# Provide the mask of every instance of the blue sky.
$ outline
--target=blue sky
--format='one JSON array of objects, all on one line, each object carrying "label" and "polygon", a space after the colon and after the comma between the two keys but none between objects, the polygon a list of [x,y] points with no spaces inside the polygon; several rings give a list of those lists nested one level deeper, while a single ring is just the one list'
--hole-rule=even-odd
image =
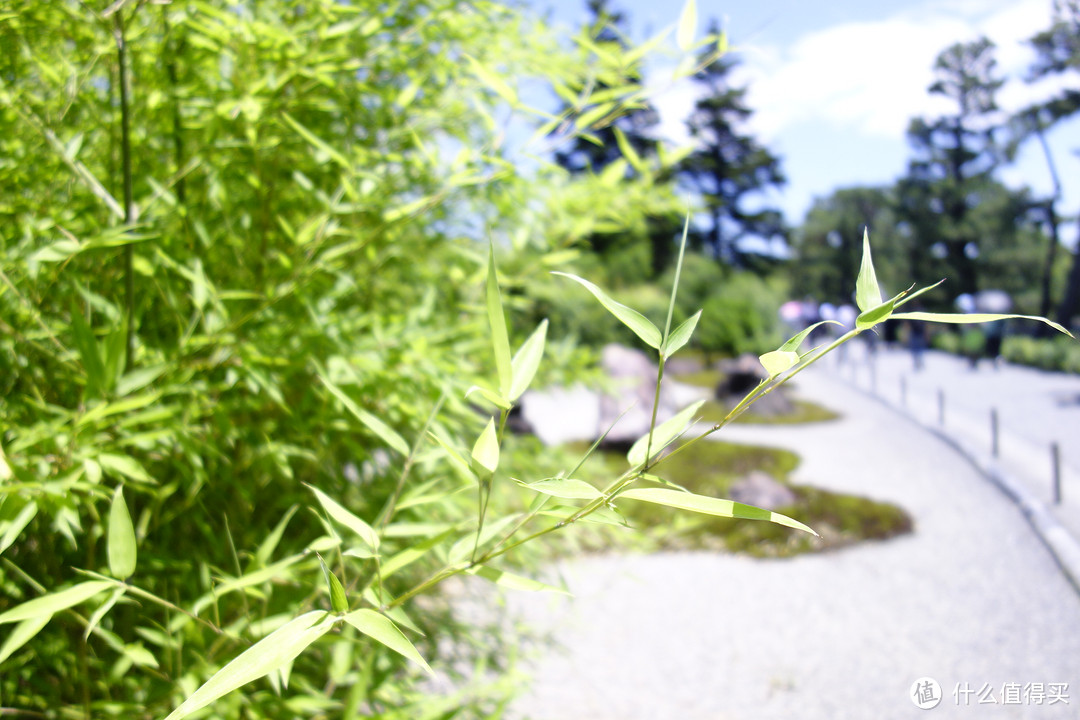
[{"label": "blue sky", "polygon": [[[1052,0],[769,0],[725,2],[697,0],[702,30],[713,16],[722,21],[742,63],[737,81],[749,87],[748,100],[755,113],[749,129],[782,159],[789,184],[770,198],[794,224],[801,222],[814,197],[826,196],[835,188],[863,184],[888,184],[903,173],[911,156],[905,133],[910,118],[919,115],[931,117],[950,112],[949,102],[925,92],[933,80],[932,65],[939,52],[956,41],[971,41],[984,34],[997,44],[998,70],[1009,80],[997,97],[1004,111],[1015,110],[1050,94],[1054,88],[1048,83],[1032,86],[1022,82],[1033,55],[1023,42],[1050,24]],[[693,104],[695,89],[692,82],[666,83],[675,61],[660,57],[649,74],[661,91],[653,98],[663,117],[662,134],[676,142],[687,142],[683,122]],[[1080,117],[1054,130],[1049,137],[1065,192],[1061,212],[1075,215],[1080,207]],[[677,23],[683,1],[617,0],[614,6],[628,13],[633,38],[641,40]],[[1033,141],[1025,147],[1017,163],[998,172],[1001,180],[1014,187],[1027,185],[1040,194],[1052,187],[1041,151]],[[548,14],[553,23],[574,27],[587,17],[584,0],[529,0],[535,11]],[[1080,88],[1080,72],[1067,83]],[[1071,222],[1066,238],[1077,236]]]}]

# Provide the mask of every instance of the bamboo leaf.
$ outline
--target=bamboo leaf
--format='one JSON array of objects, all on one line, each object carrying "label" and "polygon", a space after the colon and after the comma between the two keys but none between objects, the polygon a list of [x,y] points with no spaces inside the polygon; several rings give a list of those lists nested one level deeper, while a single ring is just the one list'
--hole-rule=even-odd
[{"label": "bamboo leaf", "polygon": [[[2,446],[0,444],[0,483],[9,480],[13,477],[13,473],[8,462]],[[2,552],[3,548],[0,548],[0,552]]]},{"label": "bamboo leaf", "polygon": [[641,157],[630,143],[621,129],[617,126],[612,126],[614,131],[616,141],[620,151],[637,173],[644,174],[647,169]]},{"label": "bamboo leaf", "polygon": [[112,594],[107,598],[105,602],[94,611],[89,618],[83,636],[83,640],[86,641],[105,615],[115,606],[119,599],[123,597],[127,590],[127,586],[120,586],[115,588]]},{"label": "bamboo leaf", "polygon": [[1059,324],[1043,317],[1012,314],[992,314],[982,313],[960,314],[917,312],[908,312],[891,315],[893,319],[903,319],[918,320],[951,324],[975,324],[1007,319],[1021,319],[1041,322],[1068,336],[1073,337],[1071,332]]},{"label": "bamboo leaf", "polygon": [[369,609],[360,609],[347,614],[342,618],[347,622],[361,632],[423,667],[430,674],[434,674],[430,667],[413,645],[390,619],[379,613]]},{"label": "bamboo leaf", "polygon": [[475,443],[471,453],[474,463],[485,470],[489,475],[494,473],[498,468],[500,453],[498,440],[493,418],[489,418],[488,422]]},{"label": "bamboo leaf", "polygon": [[282,118],[307,142],[328,157],[332,159],[343,168],[347,170],[351,169],[351,164],[346,157],[339,152],[289,115],[288,113],[282,112]]},{"label": "bamboo leaf", "polygon": [[139,482],[156,484],[139,462],[128,456],[124,456],[107,453],[102,453],[96,459],[101,468],[114,474]]},{"label": "bamboo leaf", "polygon": [[73,306],[70,313],[72,330],[75,344],[79,352],[82,363],[87,375],[86,393],[88,397],[96,397],[106,388],[106,372],[100,347],[92,330],[80,311]]},{"label": "bamboo leaf", "polygon": [[690,340],[703,311],[699,310],[692,316],[679,325],[669,336],[660,349],[661,354],[666,358],[671,357]]},{"label": "bamboo leaf", "polygon": [[695,0],[687,0],[680,15],[676,37],[679,48],[685,52],[692,48],[697,26],[697,9]]},{"label": "bamboo leaf", "polygon": [[384,422],[375,416],[360,407],[320,371],[318,377],[332,394],[338,399],[353,416],[395,450],[405,457],[409,456],[409,446],[401,436]]},{"label": "bamboo leaf", "polygon": [[759,360],[770,377],[773,377],[789,369],[797,364],[799,360],[798,352],[782,350],[775,350],[760,356]]},{"label": "bamboo leaf", "polygon": [[111,587],[115,587],[112,582],[104,581],[87,581],[61,591],[48,594],[31,600],[14,607],[0,615],[0,624],[15,622],[52,615],[58,612],[79,604],[102,592]]},{"label": "bamboo leaf", "polygon": [[568,595],[570,594],[567,590],[524,577],[510,573],[485,565],[477,565],[466,572],[469,574],[484,578],[495,584],[508,589],[535,592],[543,591],[552,592]]},{"label": "bamboo leaf", "polygon": [[818,535],[811,528],[787,516],[760,508],[728,500],[715,498],[664,488],[633,488],[622,493],[617,497],[637,500],[720,517],[724,517],[767,521]]},{"label": "bamboo leaf", "polygon": [[489,245],[489,258],[485,290],[486,306],[493,342],[495,362],[499,380],[499,393],[505,400],[513,384],[512,369],[512,364],[506,325],[497,278],[493,245]]},{"label": "bamboo leaf", "polygon": [[293,505],[287,510],[285,514],[268,536],[263,541],[259,546],[255,553],[254,559],[256,564],[261,566],[266,564],[269,560],[280,541],[286,527],[299,506]]},{"label": "bamboo leaf", "polygon": [[33,500],[22,507],[15,517],[8,523],[0,523],[1,528],[4,524],[8,525],[0,537],[0,555],[13,544],[23,530],[35,516],[38,510],[38,506]]},{"label": "bamboo leaf", "polygon": [[473,385],[468,389],[464,395],[465,399],[469,399],[473,394],[477,394],[496,407],[502,410],[509,410],[513,407],[512,403],[495,392],[487,388],[477,385]]},{"label": "bamboo leaf", "polygon": [[120,580],[125,580],[135,572],[137,558],[137,549],[135,532],[127,506],[123,496],[123,486],[118,486],[114,494],[110,508],[109,517],[107,552],[109,568],[113,576]]},{"label": "bamboo leaf", "polygon": [[591,500],[600,497],[601,493],[593,486],[585,481],[568,478],[549,478],[535,482],[529,483],[514,479],[518,484],[527,489],[550,496],[566,499],[584,499]]},{"label": "bamboo leaf", "polygon": [[36,635],[52,618],[51,613],[26,619],[18,623],[12,630],[0,648],[0,664]]},{"label": "bamboo leaf", "polygon": [[545,346],[548,322],[545,318],[525,342],[514,356],[511,363],[512,371],[512,381],[507,399],[512,402],[516,400],[527,390],[533,379],[541,361]]},{"label": "bamboo leaf", "polygon": [[242,653],[219,671],[167,716],[166,720],[178,720],[214,702],[235,689],[269,674],[285,666],[333,627],[336,618],[322,610],[314,610],[299,616],[268,635]]},{"label": "bamboo leaf", "polygon": [[864,227],[863,252],[860,270],[856,283],[856,303],[859,309],[864,313],[869,310],[876,308],[882,304],[882,298],[872,261],[870,246],[868,236],[868,232]]},{"label": "bamboo leaf", "polygon": [[328,568],[321,556],[317,554],[331,600],[331,606],[334,613],[342,613],[348,611],[348,600],[343,585],[333,572]]},{"label": "bamboo leaf", "polygon": [[482,83],[495,92],[508,103],[515,106],[518,102],[517,92],[500,77],[489,69],[475,58],[468,54],[463,55],[469,63],[473,72]]},{"label": "bamboo leaf", "polygon": [[377,534],[370,525],[314,486],[304,483],[315,495],[322,507],[333,520],[349,529],[359,537],[368,547],[372,552],[377,553],[379,548],[379,539]]},{"label": "bamboo leaf", "polygon": [[868,329],[879,323],[884,321],[892,315],[895,304],[895,298],[859,314],[856,319],[856,327],[860,329]]},{"label": "bamboo leaf", "polygon": [[553,270],[553,274],[566,277],[580,284],[588,290],[603,306],[647,344],[655,349],[659,349],[662,343],[662,336],[658,328],[644,316],[632,309],[612,299],[598,287],[592,283],[575,275]]},{"label": "bamboo leaf", "polygon": [[782,351],[797,351],[806,338],[818,327],[825,324],[834,324],[843,327],[843,323],[833,320],[823,320],[809,326],[798,333],[785,342],[779,349]]},{"label": "bamboo leaf", "polygon": [[[681,411],[637,440],[630,449],[627,455],[628,460],[633,467],[644,465],[649,458],[646,458],[646,452],[650,452],[653,458],[687,429],[694,415],[705,401],[699,400]],[[649,438],[651,433],[652,439],[650,444]],[[651,446],[651,450],[647,449]]]}]

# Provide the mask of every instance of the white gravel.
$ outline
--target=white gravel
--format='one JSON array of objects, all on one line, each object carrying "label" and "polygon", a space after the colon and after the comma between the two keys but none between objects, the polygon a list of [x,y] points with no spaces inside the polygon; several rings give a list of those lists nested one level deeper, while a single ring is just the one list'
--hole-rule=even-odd
[{"label": "white gravel", "polygon": [[[823,370],[811,369],[799,377],[802,394],[845,413],[841,421],[798,427],[734,427],[720,438],[788,447],[804,459],[793,480],[891,501],[904,507],[916,521],[915,533],[899,539],[789,560],[761,560],[705,553],[586,557],[552,567],[552,575],[563,575],[574,598],[518,593],[507,596],[511,611],[537,629],[552,634],[556,644],[527,663],[534,685],[511,705],[510,717],[538,720],[720,720],[914,718],[929,715],[998,718],[1080,718],[1080,599],[1014,506],[943,443]],[[1069,683],[1069,703],[1003,705],[1005,683]],[[921,711],[909,699],[912,682],[926,675],[938,680],[945,698],[935,710]],[[959,706],[953,692],[957,685],[977,691],[989,684],[997,705],[980,704],[976,693]]]}]

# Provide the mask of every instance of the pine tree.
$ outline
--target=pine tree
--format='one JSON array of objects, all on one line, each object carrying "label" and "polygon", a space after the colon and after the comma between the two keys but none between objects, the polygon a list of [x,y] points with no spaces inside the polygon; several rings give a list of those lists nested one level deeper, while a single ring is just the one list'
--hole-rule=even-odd
[{"label": "pine tree", "polygon": [[[1036,52],[1036,59],[1030,70],[1028,82],[1037,82],[1046,78],[1080,72],[1080,0],[1055,0],[1053,21],[1050,28],[1035,35],[1028,41]],[[1025,110],[1022,116],[1030,135],[1037,137],[1044,150],[1055,184],[1055,195],[1047,204],[1047,214],[1051,230],[1051,244],[1048,250],[1047,268],[1051,265],[1057,248],[1057,216],[1054,204],[1060,194],[1060,188],[1051,154],[1043,133],[1055,124],[1080,112],[1080,91],[1065,87],[1045,101]],[[1065,291],[1057,311],[1057,320],[1067,326],[1080,308],[1080,247],[1075,251]],[[1044,296],[1041,312],[1047,316],[1050,303],[1048,274],[1044,271]]]},{"label": "pine tree", "polygon": [[[979,199],[979,192],[990,180],[999,158],[993,135],[994,127],[991,123],[998,111],[994,95],[1003,83],[995,74],[994,44],[985,37],[973,42],[954,44],[939,55],[934,66],[936,80],[929,88],[930,93],[944,96],[955,103],[956,111],[931,120],[916,118],[911,121],[907,136],[918,157],[909,164],[908,176],[902,183],[901,206],[912,223],[931,231],[919,234],[924,246],[934,254],[943,257],[955,278],[957,292],[974,294],[978,289],[977,266],[980,239],[969,221],[972,209]],[[923,223],[926,214],[937,217],[935,223]]]},{"label": "pine tree", "polygon": [[[746,89],[731,86],[730,71],[738,64],[728,55],[707,64],[694,78],[707,91],[696,104],[687,125],[698,146],[684,161],[680,169],[680,177],[703,198],[711,219],[709,230],[695,234],[697,241],[708,248],[714,257],[727,263],[742,264],[739,242],[750,235],[768,239],[787,236],[781,212],[771,208],[751,210],[745,205],[748,198],[770,187],[781,187],[786,181],[777,158],[746,132],[745,125],[752,113],[746,102]],[[715,22],[710,32],[717,33]]]}]

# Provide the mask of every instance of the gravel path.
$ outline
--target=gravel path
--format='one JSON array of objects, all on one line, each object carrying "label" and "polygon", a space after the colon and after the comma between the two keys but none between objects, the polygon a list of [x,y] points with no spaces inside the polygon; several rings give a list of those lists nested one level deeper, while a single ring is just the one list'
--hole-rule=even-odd
[{"label": "gravel path", "polygon": [[[970,447],[989,455],[991,448],[991,409],[997,409],[1000,430],[999,465],[1024,484],[1029,492],[1043,503],[1074,536],[1080,537],[1080,375],[1044,372],[1026,367],[1002,364],[997,368],[983,360],[973,372],[967,360],[939,352],[927,353],[924,370],[915,373],[909,353],[884,349],[869,357],[862,346],[854,345],[847,366],[830,365],[839,374],[896,407],[902,407],[926,424],[939,425],[938,391],[945,396],[945,431]],[[1050,444],[1058,443],[1061,473],[1061,503],[1053,504]]]},{"label": "gravel path", "polygon": [[[1080,718],[1080,600],[1016,508],[943,443],[824,370],[812,369],[799,377],[800,394],[843,412],[843,420],[806,427],[732,427],[722,438],[788,447],[803,457],[793,481],[860,494],[901,504],[915,519],[916,533],[899,539],[789,560],[760,560],[706,553],[590,557],[557,565],[575,598],[517,593],[507,596],[512,611],[536,628],[551,633],[556,645],[528,665],[535,684],[511,706],[510,717],[540,720],[720,720],[914,718],[924,715],[909,699],[912,682],[925,675],[937,679],[945,697],[932,715],[1007,718]],[[1069,704],[1003,704],[1005,683],[1069,683]],[[984,684],[991,688],[997,705],[977,704]],[[952,691],[958,686],[976,691],[958,702]]]}]

